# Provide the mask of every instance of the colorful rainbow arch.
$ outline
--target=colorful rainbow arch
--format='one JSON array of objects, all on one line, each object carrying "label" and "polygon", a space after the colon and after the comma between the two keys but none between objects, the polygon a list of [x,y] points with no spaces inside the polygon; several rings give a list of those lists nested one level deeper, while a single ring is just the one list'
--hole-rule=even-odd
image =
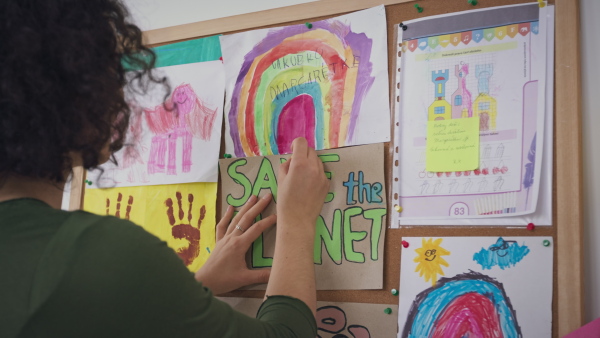
[{"label": "colorful rainbow arch", "polygon": [[497,338],[501,337],[512,338],[522,337],[521,330],[517,323],[515,311],[501,284],[491,277],[471,271],[451,278],[441,278],[436,285],[420,293],[413,302],[402,334],[402,338],[447,337],[466,337]]},{"label": "colorful rainbow arch", "polygon": [[334,19],[314,22],[311,30],[304,25],[290,26],[272,31],[246,55],[234,87],[228,119],[236,157],[291,153],[290,144],[294,138],[301,136],[306,137],[310,146],[319,149],[335,148],[346,145],[353,137],[363,98],[373,83],[371,57],[372,40],[363,33],[353,33],[350,26]]}]

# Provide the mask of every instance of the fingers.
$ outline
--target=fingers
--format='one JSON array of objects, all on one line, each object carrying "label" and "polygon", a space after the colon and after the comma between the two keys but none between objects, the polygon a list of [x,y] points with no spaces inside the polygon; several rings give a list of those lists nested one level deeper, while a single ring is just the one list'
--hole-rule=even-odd
[{"label": "fingers", "polygon": [[278,173],[278,181],[280,182],[285,181],[285,178],[287,175],[288,174],[292,159],[290,158],[280,165]]},{"label": "fingers", "polygon": [[[243,213],[240,211],[236,216],[229,227],[228,232],[229,233],[235,232],[235,234],[240,235],[248,229],[254,222],[257,217],[270,203],[272,199],[272,194],[267,194],[260,199],[248,210]],[[238,225],[242,230],[237,229]]]},{"label": "fingers", "polygon": [[305,138],[301,137],[299,137],[293,140],[291,147],[293,152],[292,157],[293,158],[306,158],[308,154],[308,144]]},{"label": "fingers", "polygon": [[245,231],[243,235],[244,239],[248,241],[248,245],[255,241],[262,233],[275,224],[277,220],[277,215],[273,214],[257,222],[252,225]]},{"label": "fingers", "polygon": [[216,240],[218,241],[222,239],[225,235],[227,230],[227,228],[234,214],[234,210],[233,206],[229,205],[224,215],[217,225],[216,228]]},{"label": "fingers", "polygon": [[257,197],[253,195],[251,195],[244,205],[239,211],[230,223],[228,228],[227,229],[226,234],[230,234],[234,229],[235,231],[235,227],[243,215],[256,203]]}]

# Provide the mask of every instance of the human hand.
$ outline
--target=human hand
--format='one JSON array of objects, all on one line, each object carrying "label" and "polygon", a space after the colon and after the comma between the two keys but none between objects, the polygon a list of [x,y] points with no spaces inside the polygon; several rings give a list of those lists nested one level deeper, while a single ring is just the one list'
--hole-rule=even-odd
[{"label": "human hand", "polygon": [[323,206],[329,187],[329,180],[326,178],[322,162],[317,155],[315,150],[307,146],[307,141],[303,138],[296,138],[292,144],[293,153],[290,159],[280,166],[278,178],[278,192],[277,211],[280,220],[278,228],[278,231],[285,227],[297,225],[303,227],[301,230],[305,232],[312,229],[314,234],[315,224]]},{"label": "human hand", "polygon": [[216,245],[208,259],[199,271],[195,273],[195,278],[205,286],[209,288],[216,294],[220,294],[231,291],[250,284],[268,283],[271,269],[249,270],[246,264],[245,255],[251,245],[263,232],[276,223],[277,215],[271,215],[257,222],[253,222],[259,214],[268,206],[272,198],[270,193],[259,200],[254,194],[248,200],[235,217],[233,217],[234,211],[233,206],[228,206],[227,211],[216,227]]}]

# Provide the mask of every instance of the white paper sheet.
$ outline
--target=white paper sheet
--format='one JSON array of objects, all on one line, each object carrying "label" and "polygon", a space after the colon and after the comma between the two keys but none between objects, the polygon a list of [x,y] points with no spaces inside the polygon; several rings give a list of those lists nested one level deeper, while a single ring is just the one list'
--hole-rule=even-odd
[{"label": "white paper sheet", "polygon": [[163,102],[165,93],[162,87],[154,86],[149,94],[132,98],[132,115],[124,148],[115,154],[119,167],[110,162],[102,166],[103,172],[96,170],[89,173],[88,177],[92,184],[90,188],[103,188],[200,182],[217,182],[224,90],[224,70],[222,62],[218,60],[163,67],[156,69],[156,75],[168,77],[172,92],[166,100],[169,110],[176,104],[177,110],[166,111]]},{"label": "white paper sheet", "polygon": [[318,150],[348,146],[389,141],[390,120],[385,9],[380,6],[350,14],[305,25],[299,25],[250,31],[221,37],[221,42],[226,72],[226,86],[227,98],[225,108],[226,132],[226,152],[236,157],[290,153],[290,143],[297,135],[306,137],[310,145]]},{"label": "white paper sheet", "polygon": [[403,248],[401,253],[400,292],[398,320],[399,328],[398,337],[424,337],[439,336],[462,337],[469,333],[477,337],[485,336],[482,332],[499,337],[550,337],[552,332],[553,244],[552,237],[409,237],[402,239],[409,243],[409,248]]},{"label": "white paper sheet", "polygon": [[[392,228],[407,225],[507,225],[524,226],[531,222],[537,225],[551,225],[552,165],[552,148],[544,145],[552,143],[553,15],[553,8],[548,5],[535,22],[497,26],[490,30],[478,29],[405,41],[405,49],[398,61],[402,70],[399,74],[401,85],[397,93],[401,101],[396,106],[395,145],[394,161],[399,164],[394,170],[394,205],[402,206],[402,213],[393,213]],[[474,171],[455,173],[431,173],[424,171],[424,136],[427,119],[436,117],[434,104],[447,108],[447,118],[459,118],[477,115],[477,108],[484,108],[475,102],[487,94],[495,99],[496,110],[488,115],[488,123],[481,131],[480,169]],[[452,17],[457,13],[406,22],[407,26],[414,28],[413,22],[431,20],[434,26],[436,19]],[[534,177],[529,183],[524,184],[531,173]],[[471,12],[485,13],[495,8]],[[399,41],[402,41],[402,30],[399,30]],[[433,115],[428,117],[431,105]],[[486,34],[493,34],[487,41]],[[458,37],[459,43],[451,43]],[[534,136],[538,144],[533,145]]]}]

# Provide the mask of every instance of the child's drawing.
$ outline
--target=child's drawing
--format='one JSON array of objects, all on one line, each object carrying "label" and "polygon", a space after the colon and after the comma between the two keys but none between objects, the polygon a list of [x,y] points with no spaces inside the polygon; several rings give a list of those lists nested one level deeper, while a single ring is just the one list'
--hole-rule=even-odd
[{"label": "child's drawing", "polygon": [[175,88],[171,96],[163,103],[151,109],[144,109],[146,120],[149,128],[153,134],[148,163],[148,174],[165,172],[165,155],[168,151],[167,175],[177,175],[176,164],[178,139],[182,141],[181,170],[184,174],[191,170],[192,162],[191,158],[193,137],[206,141],[210,140],[214,122],[217,115],[217,107],[209,107],[199,99],[190,84],[184,83]]},{"label": "child's drawing", "polygon": [[389,139],[389,115],[387,73],[387,57],[385,51],[385,9],[381,6],[339,17],[311,23],[311,29],[302,24],[222,36],[223,55],[227,74],[227,84],[226,119],[228,134],[226,141],[227,152],[238,157],[291,153],[290,143],[297,137],[305,137],[309,145],[318,150],[360,144],[382,142]]},{"label": "child's drawing", "polygon": [[522,337],[521,329],[517,321],[516,313],[508,296],[502,284],[493,278],[476,272],[471,271],[448,278],[442,278],[433,286],[419,293],[412,304],[401,337],[415,338],[420,337],[481,337],[485,338],[500,337]]},{"label": "child's drawing", "polygon": [[448,263],[442,256],[450,255],[450,252],[440,246],[443,239],[439,238],[434,241],[431,237],[428,241],[423,238],[422,241],[422,247],[415,250],[418,255],[414,258],[414,262],[419,263],[415,269],[415,272],[419,272],[419,276],[423,276],[426,282],[431,282],[432,285],[435,285],[438,275],[445,275],[442,269],[442,265],[448,267]]},{"label": "child's drawing", "polygon": [[506,241],[501,237],[499,237],[495,244],[490,245],[487,249],[482,248],[481,250],[473,255],[473,260],[480,264],[483,269],[490,269],[494,266],[497,266],[502,269],[513,267],[524,258],[531,250],[525,245],[520,245],[515,241]]},{"label": "child's drawing", "polygon": [[[398,337],[414,338],[431,337],[450,337],[454,338],[477,337],[495,338],[500,337],[518,338],[523,337],[544,338],[552,336],[553,254],[552,237],[442,237],[438,238],[402,237],[410,246],[401,249],[401,255],[398,323],[399,327]],[[417,249],[419,255],[415,260],[412,245],[423,243],[421,248]],[[423,269],[429,272],[430,279],[423,279]],[[440,259],[443,251],[448,254]],[[444,268],[441,274],[442,260]],[[419,269],[414,268],[418,262]]]}]

